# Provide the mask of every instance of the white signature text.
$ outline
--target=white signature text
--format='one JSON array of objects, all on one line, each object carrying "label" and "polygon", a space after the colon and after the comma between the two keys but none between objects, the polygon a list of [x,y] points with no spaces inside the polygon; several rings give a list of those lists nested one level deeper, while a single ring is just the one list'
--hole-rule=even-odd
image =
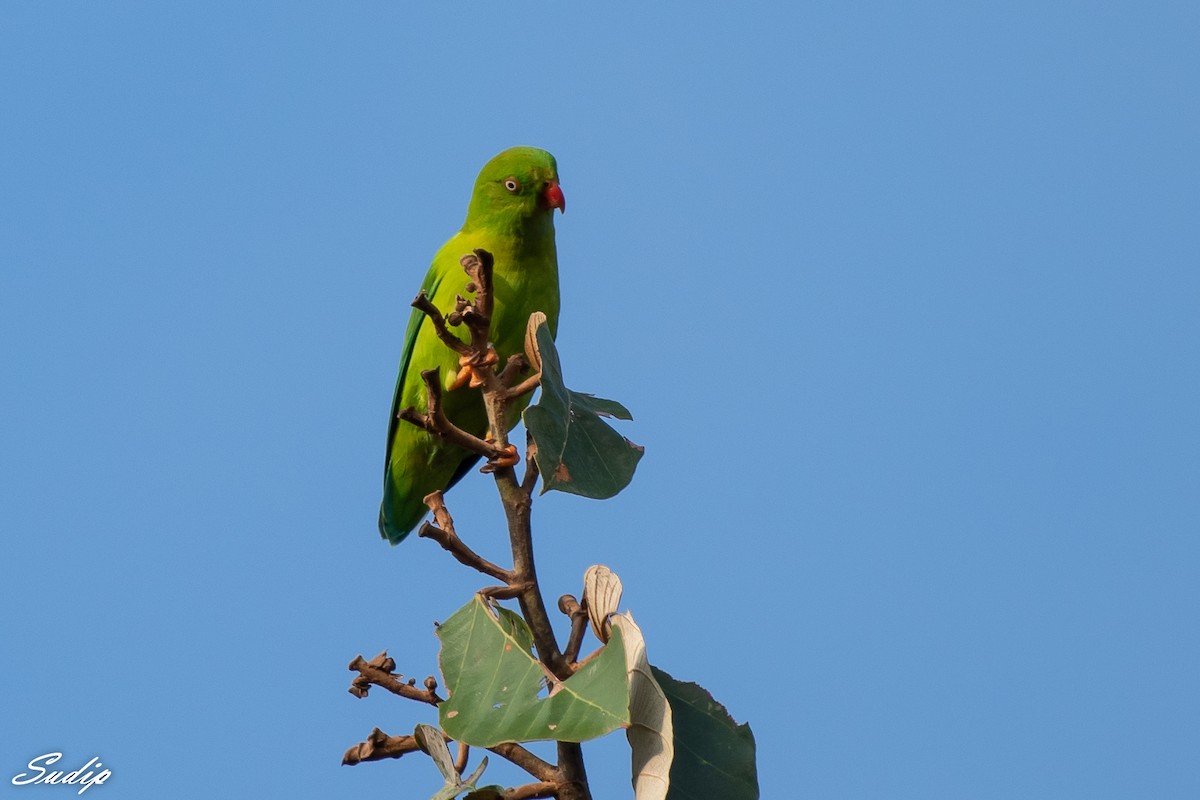
[{"label": "white signature text", "polygon": [[82,767],[70,772],[63,770],[48,770],[46,766],[53,765],[62,758],[63,753],[51,752],[34,758],[27,765],[32,773],[21,773],[13,777],[11,781],[13,785],[42,784],[80,785],[77,794],[80,795],[93,785],[102,785],[111,775],[110,769],[99,770],[103,766],[98,757],[94,757]]}]

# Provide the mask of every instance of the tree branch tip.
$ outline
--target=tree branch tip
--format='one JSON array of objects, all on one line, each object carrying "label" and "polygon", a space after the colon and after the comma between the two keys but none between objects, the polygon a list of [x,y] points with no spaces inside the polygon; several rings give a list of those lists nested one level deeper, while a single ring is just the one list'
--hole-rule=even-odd
[{"label": "tree branch tip", "polygon": [[398,758],[408,753],[414,752],[419,748],[413,736],[390,736],[376,726],[364,741],[348,749],[343,756],[341,764],[351,766],[368,761],[375,761],[390,758]]},{"label": "tree branch tip", "polygon": [[558,601],[558,607],[561,613],[568,616],[572,616],[580,612],[582,608],[578,600],[572,594],[563,594]]},{"label": "tree branch tip", "polygon": [[367,663],[369,666],[381,669],[389,673],[394,672],[396,665],[394,660],[388,655],[388,651],[385,649]]},{"label": "tree branch tip", "polygon": [[430,309],[437,310],[432,305],[427,292],[425,290],[421,290],[413,300],[411,301],[410,306],[423,311],[428,314]]}]

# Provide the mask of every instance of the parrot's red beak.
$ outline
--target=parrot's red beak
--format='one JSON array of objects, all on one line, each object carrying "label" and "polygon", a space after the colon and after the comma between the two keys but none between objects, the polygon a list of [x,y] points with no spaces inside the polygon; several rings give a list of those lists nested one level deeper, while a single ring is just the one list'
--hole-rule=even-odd
[{"label": "parrot's red beak", "polygon": [[555,181],[550,181],[547,185],[543,193],[544,198],[548,208],[552,210],[557,208],[560,212],[565,213],[565,198],[559,184]]}]

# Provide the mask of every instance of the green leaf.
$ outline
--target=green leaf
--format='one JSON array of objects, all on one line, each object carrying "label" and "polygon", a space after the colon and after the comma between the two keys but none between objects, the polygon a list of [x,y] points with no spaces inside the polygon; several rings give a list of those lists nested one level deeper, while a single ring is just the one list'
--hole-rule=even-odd
[{"label": "green leaf", "polygon": [[551,679],[531,652],[532,634],[519,615],[502,608],[494,615],[479,594],[437,629],[442,643],[439,659],[449,698],[438,706],[441,727],[451,738],[474,746],[489,747],[505,742],[548,740],[579,742],[598,737],[629,724],[629,695],[623,641],[615,635],[601,653],[564,682],[553,681],[549,698],[537,697],[543,682]]},{"label": "green leaf", "polygon": [[674,739],[674,759],[671,765],[668,800],[707,800],[717,797],[727,800],[756,800],[759,796],[753,735],[748,724],[737,725],[722,705],[699,685],[679,681],[656,667],[652,667],[653,676],[664,692],[670,705]]},{"label": "green leaf", "polygon": [[560,361],[548,326],[540,325],[535,334],[542,366],[541,391],[538,403],[524,410],[523,420],[536,445],[536,461],[543,480],[543,492],[554,489],[596,499],[612,497],[629,484],[644,450],[615,431],[601,417],[614,417],[626,420],[633,419],[628,410],[618,402],[572,391],[564,386]]}]

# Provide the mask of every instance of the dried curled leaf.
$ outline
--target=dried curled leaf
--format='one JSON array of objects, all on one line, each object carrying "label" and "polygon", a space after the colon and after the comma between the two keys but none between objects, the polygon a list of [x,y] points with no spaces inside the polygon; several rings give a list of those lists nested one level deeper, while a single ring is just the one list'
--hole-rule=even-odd
[{"label": "dried curled leaf", "polygon": [[585,572],[583,597],[593,632],[601,642],[608,642],[610,626],[607,619],[618,610],[622,593],[622,586],[620,578],[605,565],[593,565]]},{"label": "dried curled leaf", "polygon": [[670,786],[670,772],[674,757],[674,735],[671,709],[664,692],[655,679],[646,657],[644,637],[629,613],[613,615],[611,625],[620,630],[626,649],[626,661],[630,686],[630,725],[626,732],[632,752],[632,781],[635,791],[635,800],[666,800]]},{"label": "dried curled leaf", "polygon": [[524,350],[528,363],[535,372],[542,372],[542,360],[536,334],[538,328],[547,321],[547,317],[542,311],[536,311],[531,314],[527,323],[524,342]]},{"label": "dried curled leaf", "polygon": [[458,782],[460,777],[454,766],[454,762],[443,735],[441,731],[427,724],[417,724],[414,733],[414,738],[420,747],[433,761],[447,783]]}]

